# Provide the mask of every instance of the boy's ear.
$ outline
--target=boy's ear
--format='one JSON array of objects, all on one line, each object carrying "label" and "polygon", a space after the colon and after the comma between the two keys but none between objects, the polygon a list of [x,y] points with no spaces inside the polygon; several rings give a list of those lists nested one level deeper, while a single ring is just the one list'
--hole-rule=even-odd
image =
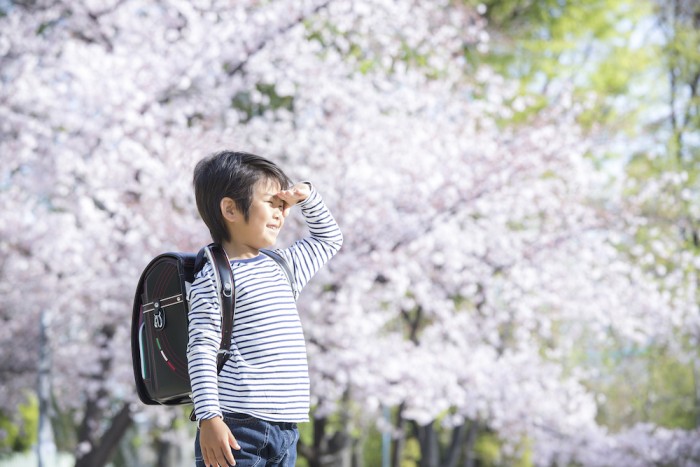
[{"label": "boy's ear", "polygon": [[220,208],[223,218],[229,222],[234,222],[238,221],[240,216],[238,211],[234,200],[228,197],[226,197],[221,200],[220,204]]}]

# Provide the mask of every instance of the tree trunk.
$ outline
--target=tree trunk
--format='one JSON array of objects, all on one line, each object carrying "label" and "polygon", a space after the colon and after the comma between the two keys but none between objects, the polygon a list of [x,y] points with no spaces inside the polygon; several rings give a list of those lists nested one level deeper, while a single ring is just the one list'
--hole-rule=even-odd
[{"label": "tree trunk", "polygon": [[164,467],[171,466],[176,464],[173,458],[173,445],[171,442],[165,441],[159,438],[156,444],[157,458],[157,462],[156,467]]},{"label": "tree trunk", "polygon": [[416,435],[417,435],[420,447],[421,457],[419,465],[421,467],[440,467],[440,451],[437,437],[437,433],[434,427],[434,422],[424,426],[421,426],[414,422],[413,424]]},{"label": "tree trunk", "polygon": [[128,404],[124,404],[113,418],[109,427],[102,437],[98,444],[93,444],[90,451],[76,460],[75,467],[104,467],[110,460],[124,435],[133,422]]},{"label": "tree trunk", "polygon": [[464,439],[467,431],[464,424],[460,425],[452,430],[452,435],[449,445],[443,448],[440,444],[437,430],[435,428],[435,421],[430,424],[423,427],[414,422],[414,428],[420,444],[421,454],[420,467],[456,467],[458,461],[464,444]]},{"label": "tree trunk", "polygon": [[352,454],[351,467],[364,467],[364,454],[365,440],[365,436],[361,436],[360,438],[353,440]]},{"label": "tree trunk", "polygon": [[466,427],[466,423],[461,424],[453,429],[451,442],[446,454],[444,464],[443,462],[443,467],[456,467],[464,444],[465,436],[467,432]]},{"label": "tree trunk", "polygon": [[[97,430],[97,426],[105,418],[103,406],[100,402],[109,397],[107,390],[102,386],[96,394],[88,398],[82,423],[78,432],[78,447],[75,467],[102,467],[108,462],[114,453],[120,441],[133,422],[128,404],[124,404],[111,419],[109,428],[102,434]],[[93,376],[97,379],[102,375],[110,374],[113,361],[111,357],[106,357],[100,360],[101,370],[98,375]],[[108,325],[103,327],[100,331],[104,338],[105,343],[111,342],[115,333],[115,326]],[[86,444],[90,449],[85,450]],[[104,354],[110,355],[109,351]]]},{"label": "tree trunk", "polygon": [[695,414],[695,418],[696,428],[700,428],[700,363],[697,359],[693,359],[693,380],[695,392],[694,404]]},{"label": "tree trunk", "polygon": [[56,446],[52,429],[51,382],[51,353],[48,335],[48,329],[50,325],[50,320],[49,311],[44,310],[41,315],[40,326],[39,352],[38,385],[37,393],[39,401],[39,424],[37,449],[38,467],[54,466],[56,451]]},{"label": "tree trunk", "polygon": [[398,431],[397,437],[392,441],[392,452],[391,456],[392,460],[391,467],[401,467],[401,461],[403,456],[403,452],[405,444],[405,436],[406,422],[403,416],[403,411],[406,404],[402,403],[398,406],[396,426]]},{"label": "tree trunk", "polygon": [[318,418],[314,417],[311,421],[313,428],[313,440],[311,446],[299,442],[298,449],[299,455],[306,459],[309,467],[321,467],[320,458],[320,451],[322,447],[322,438],[318,436],[318,433],[322,433],[325,431],[326,419],[325,417]]},{"label": "tree trunk", "polygon": [[466,442],[464,446],[465,457],[464,458],[464,467],[474,467],[476,459],[474,455],[474,447],[475,443],[478,433],[478,422],[475,420],[470,423]]},{"label": "tree trunk", "polygon": [[300,444],[298,450],[299,454],[306,459],[309,467],[350,467],[351,461],[351,441],[350,437],[345,429],[339,430],[331,434],[327,432],[327,418],[313,418],[313,443],[311,446]]}]

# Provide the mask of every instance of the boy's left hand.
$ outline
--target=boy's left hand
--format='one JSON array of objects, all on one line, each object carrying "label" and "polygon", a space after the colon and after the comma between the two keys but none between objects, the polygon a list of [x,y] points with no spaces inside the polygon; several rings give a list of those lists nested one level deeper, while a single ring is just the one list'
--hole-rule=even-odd
[{"label": "boy's left hand", "polygon": [[311,192],[311,188],[309,184],[305,183],[298,183],[286,190],[282,190],[275,195],[285,203],[283,214],[286,218],[292,206],[308,198]]}]

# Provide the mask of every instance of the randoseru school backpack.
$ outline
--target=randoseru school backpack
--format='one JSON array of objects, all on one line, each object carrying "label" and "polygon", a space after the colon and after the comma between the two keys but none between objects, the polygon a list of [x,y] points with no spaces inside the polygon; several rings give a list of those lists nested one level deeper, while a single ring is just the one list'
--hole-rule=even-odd
[{"label": "randoseru school backpack", "polygon": [[[217,244],[210,244],[198,253],[164,253],[154,258],[144,270],[138,283],[134,299],[131,330],[132,361],[136,386],[140,400],[147,405],[180,405],[192,402],[187,360],[189,296],[189,290],[196,274],[208,260],[212,264],[222,315],[222,336],[216,370],[220,372],[228,358],[235,311],[234,307],[235,301],[233,276],[229,261],[222,247]],[[293,290],[294,298],[298,295],[292,270],[284,258],[270,249],[260,251],[275,260],[285,274]]]}]

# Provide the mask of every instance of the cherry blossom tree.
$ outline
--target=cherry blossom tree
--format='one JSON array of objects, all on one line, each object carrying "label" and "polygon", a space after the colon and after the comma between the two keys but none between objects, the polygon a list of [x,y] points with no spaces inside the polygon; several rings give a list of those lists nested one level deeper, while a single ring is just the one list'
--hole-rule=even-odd
[{"label": "cherry blossom tree", "polygon": [[[3,406],[9,411],[35,383],[38,353],[35,348],[41,314],[50,316],[53,390],[60,408],[75,415],[77,465],[103,465],[137,414],[167,427],[179,413],[165,408],[143,409],[134,397],[128,332],[132,294],[141,269],[156,253],[171,249],[194,251],[209,239],[196,214],[190,188],[191,169],[200,156],[225,145],[256,152],[276,160],[296,178],[312,180],[332,208],[347,239],[341,253],[311,282],[300,301],[312,373],[315,440],[299,448],[311,465],[331,465],[348,452],[352,427],[375,422],[394,435],[394,462],[398,465],[406,435],[412,430],[421,442],[422,465],[453,465],[468,454],[475,430],[491,429],[514,457],[527,445],[536,464],[633,465],[698,462],[697,432],[672,431],[642,424],[614,434],[596,422],[597,396],[585,383],[595,376],[595,365],[571,360],[574,352],[606,345],[613,338],[631,342],[672,342],[678,316],[693,319],[690,296],[670,297],[647,270],[630,261],[618,246],[632,241],[630,226],[646,220],[624,210],[620,190],[609,186],[585,157],[594,143],[577,128],[576,117],[586,107],[568,94],[521,125],[507,124],[514,114],[534,104],[516,86],[484,66],[475,68],[466,58],[489,47],[483,10],[452,2],[322,1],[239,2],[162,0],[154,2],[119,0],[76,3],[59,1],[11,2],[0,20],[0,146],[3,222],[0,228],[3,346],[14,350],[1,361]],[[436,435],[438,429],[451,430],[453,442],[441,456]],[[304,231],[297,217],[282,240],[287,243]],[[339,412],[347,427],[331,433],[327,421]],[[394,408],[392,420],[381,420],[385,407]]]}]

